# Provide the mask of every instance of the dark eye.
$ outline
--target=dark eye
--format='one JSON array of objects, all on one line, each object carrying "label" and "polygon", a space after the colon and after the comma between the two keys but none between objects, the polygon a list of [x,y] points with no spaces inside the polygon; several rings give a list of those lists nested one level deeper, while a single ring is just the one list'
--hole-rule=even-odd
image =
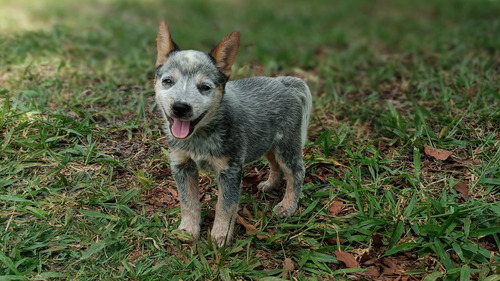
[{"label": "dark eye", "polygon": [[170,78],[165,78],[162,80],[162,84],[165,86],[172,86],[174,83],[172,79]]},{"label": "dark eye", "polygon": [[211,86],[207,84],[202,84],[198,86],[199,91],[202,92],[206,92],[210,90],[211,90]]}]

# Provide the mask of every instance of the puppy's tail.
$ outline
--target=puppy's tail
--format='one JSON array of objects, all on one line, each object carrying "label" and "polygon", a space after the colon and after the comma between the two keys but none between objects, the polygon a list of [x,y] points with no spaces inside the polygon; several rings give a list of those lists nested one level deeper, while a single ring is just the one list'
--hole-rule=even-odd
[{"label": "puppy's tail", "polygon": [[304,146],[307,140],[307,131],[308,131],[310,115],[312,110],[312,96],[308,86],[303,80],[300,80],[302,85],[300,88],[301,88],[298,92],[300,99],[301,99],[303,112],[302,113],[302,121],[301,132],[302,146]]},{"label": "puppy's tail", "polygon": [[295,77],[286,76],[288,77],[279,77],[283,79],[281,82],[293,90],[294,94],[299,98],[302,106],[302,117],[301,134],[302,146],[304,146],[307,140],[307,132],[309,124],[309,120],[312,108],[312,96],[308,86],[302,79]]}]

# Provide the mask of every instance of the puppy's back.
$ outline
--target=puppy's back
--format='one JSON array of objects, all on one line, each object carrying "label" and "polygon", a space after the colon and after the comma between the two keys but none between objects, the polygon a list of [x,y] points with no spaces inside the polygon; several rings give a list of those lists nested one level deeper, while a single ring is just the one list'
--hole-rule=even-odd
[{"label": "puppy's back", "polygon": [[264,118],[271,122],[275,122],[279,119],[302,120],[302,124],[300,129],[301,133],[302,145],[304,145],[306,140],[310,114],[312,107],[312,96],[306,83],[300,78],[288,76],[281,76],[276,78],[266,77],[255,77],[237,80],[229,82],[226,86],[226,93],[229,98],[240,107],[242,111],[249,115],[260,115],[256,119]]}]

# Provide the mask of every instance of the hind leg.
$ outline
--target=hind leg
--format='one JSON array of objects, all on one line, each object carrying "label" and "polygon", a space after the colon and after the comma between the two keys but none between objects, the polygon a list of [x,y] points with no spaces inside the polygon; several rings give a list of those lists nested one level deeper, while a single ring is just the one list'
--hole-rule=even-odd
[{"label": "hind leg", "polygon": [[300,142],[293,148],[288,145],[277,148],[276,158],[277,162],[283,171],[286,181],[286,188],[284,196],[281,202],[276,205],[273,210],[278,216],[283,217],[291,215],[297,208],[305,174],[303,163],[302,149]]},{"label": "hind leg", "polygon": [[273,146],[268,152],[267,152],[265,156],[269,163],[270,169],[270,173],[268,178],[269,179],[258,184],[258,189],[264,192],[269,192],[280,185],[283,175],[283,173],[276,159],[276,151]]}]

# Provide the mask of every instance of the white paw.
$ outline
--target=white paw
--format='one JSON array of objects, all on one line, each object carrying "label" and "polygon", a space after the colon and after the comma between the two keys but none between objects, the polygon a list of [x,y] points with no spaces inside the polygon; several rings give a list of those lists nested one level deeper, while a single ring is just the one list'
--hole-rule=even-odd
[{"label": "white paw", "polygon": [[259,190],[265,192],[271,192],[276,186],[276,185],[269,182],[269,180],[267,180],[259,183],[257,187],[258,189]]},{"label": "white paw", "polygon": [[232,234],[229,231],[227,227],[222,227],[214,225],[214,226],[211,233],[212,242],[213,240],[219,248],[222,247],[230,242],[232,238]]},{"label": "white paw", "polygon": [[273,209],[273,212],[277,214],[280,217],[287,217],[291,215],[297,208],[297,203],[293,204],[294,203],[291,204],[285,200],[282,200],[281,202],[276,205]]},{"label": "white paw", "polygon": [[191,235],[194,239],[199,239],[200,237],[200,225],[191,221],[187,220],[181,220],[181,223],[178,229],[186,232]]}]

